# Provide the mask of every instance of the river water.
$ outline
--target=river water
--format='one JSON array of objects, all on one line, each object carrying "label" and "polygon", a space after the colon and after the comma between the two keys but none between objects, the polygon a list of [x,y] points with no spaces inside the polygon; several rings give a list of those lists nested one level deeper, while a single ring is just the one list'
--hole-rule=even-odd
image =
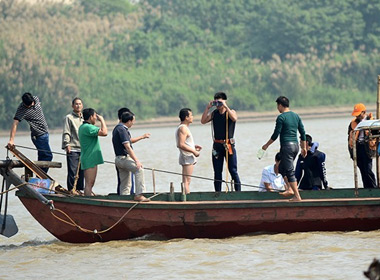
[{"label": "river water", "polygon": [[[0,236],[0,279],[37,279],[42,278],[65,279],[227,279],[365,279],[361,271],[366,270],[374,257],[380,257],[380,231],[364,232],[320,232],[285,234],[253,235],[216,240],[202,239],[151,240],[144,238],[134,240],[89,244],[69,244],[58,241],[36,222],[12,193],[10,197],[9,213],[13,215],[19,227],[19,233],[11,238]],[[334,188],[353,187],[353,165],[347,153],[347,128],[350,118],[304,120],[305,129],[320,145],[320,149],[327,154],[326,167],[330,186]],[[242,183],[249,185],[241,188],[245,190],[255,190],[260,181],[261,172],[264,167],[274,162],[274,155],[279,149],[278,140],[271,146],[262,160],[256,159],[256,151],[269,139],[274,127],[274,122],[238,123],[235,134],[239,173]],[[147,129],[131,128],[132,136],[137,136],[147,132],[151,132],[151,138],[139,142],[134,145],[135,152],[145,167],[177,172],[181,172],[174,137],[175,127],[157,127]],[[204,147],[193,174],[201,177],[212,178],[211,151],[211,126],[194,124],[190,127],[196,143]],[[94,192],[101,195],[116,191],[116,173],[113,164],[106,163],[100,166]],[[156,172],[156,191],[161,192],[169,191],[170,182],[174,182],[175,190],[180,192],[180,176],[171,174]],[[49,174],[64,186],[66,174],[65,157],[55,154],[54,161],[63,161],[63,169],[50,169]],[[108,137],[101,138],[103,156],[106,161],[114,161],[110,132]],[[192,191],[213,191],[213,182],[194,178],[190,187]],[[51,149],[62,154],[60,147],[61,134],[51,134]],[[33,147],[29,136],[16,135],[16,145]],[[146,169],[145,177],[148,191],[152,191],[152,173]],[[19,148],[23,153],[32,159],[36,158],[36,151]],[[0,143],[5,146],[9,138],[1,136]],[[5,149],[1,149],[0,158],[4,159],[6,155]]]}]

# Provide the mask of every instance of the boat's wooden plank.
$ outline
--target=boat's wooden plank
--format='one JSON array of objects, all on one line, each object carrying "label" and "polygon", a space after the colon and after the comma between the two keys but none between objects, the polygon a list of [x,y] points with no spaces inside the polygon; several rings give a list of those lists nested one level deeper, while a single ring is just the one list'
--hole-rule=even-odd
[{"label": "boat's wooden plank", "polygon": [[[0,168],[8,167],[13,168],[22,168],[26,166],[19,160],[9,160],[11,161],[4,160],[0,160]],[[33,163],[37,166],[41,168],[60,168],[62,167],[62,163],[61,162],[43,161],[33,161]]]}]

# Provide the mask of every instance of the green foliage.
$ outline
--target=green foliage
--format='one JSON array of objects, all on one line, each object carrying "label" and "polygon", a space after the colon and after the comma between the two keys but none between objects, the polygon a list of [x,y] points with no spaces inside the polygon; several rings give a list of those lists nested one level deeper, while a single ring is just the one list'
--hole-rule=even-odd
[{"label": "green foliage", "polygon": [[63,116],[69,112],[72,98],[80,95],[86,107],[93,107],[108,119],[115,120],[118,107],[126,106],[132,109],[140,119],[157,116],[176,115],[181,107],[191,107],[195,113],[201,113],[216,91],[227,91],[229,105],[238,110],[258,111],[273,110],[273,101],[279,95],[286,95],[292,100],[292,106],[343,105],[361,102],[375,102],[376,78],[380,71],[380,24],[378,20],[380,4],[369,0],[325,0],[321,1],[301,0],[205,0],[184,1],[180,0],[142,0],[132,4],[126,0],[79,0],[73,4],[30,4],[8,0],[2,0],[0,4],[0,105],[0,128],[7,129],[24,91],[28,91],[40,97],[49,126],[61,127]]},{"label": "green foliage", "polygon": [[78,0],[78,4],[83,7],[85,13],[91,13],[97,15],[101,17],[108,16],[112,16],[119,13],[122,14],[126,15],[132,12],[133,11],[133,7],[129,0],[111,0],[113,1],[105,0]]}]

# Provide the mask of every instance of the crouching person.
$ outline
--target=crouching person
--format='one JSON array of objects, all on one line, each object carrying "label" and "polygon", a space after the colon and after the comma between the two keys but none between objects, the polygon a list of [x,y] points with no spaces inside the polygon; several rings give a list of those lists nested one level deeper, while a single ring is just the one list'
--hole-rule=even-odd
[{"label": "crouching person", "polygon": [[145,184],[144,171],[141,163],[134,152],[132,147],[131,136],[129,130],[133,125],[135,120],[135,115],[131,112],[126,112],[121,115],[120,122],[115,127],[112,134],[112,139],[115,155],[115,164],[119,171],[120,191],[121,195],[130,195],[130,177],[132,172],[135,176],[135,195],[134,200],[144,202],[150,201],[142,195],[145,191]]}]

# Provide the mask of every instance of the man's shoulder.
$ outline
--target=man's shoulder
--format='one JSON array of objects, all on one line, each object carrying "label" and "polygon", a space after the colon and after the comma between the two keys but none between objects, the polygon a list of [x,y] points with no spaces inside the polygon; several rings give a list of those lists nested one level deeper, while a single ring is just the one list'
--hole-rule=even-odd
[{"label": "man's shoulder", "polygon": [[180,132],[184,133],[188,133],[189,131],[189,129],[187,125],[183,124],[179,126],[178,129]]},{"label": "man's shoulder", "polygon": [[317,149],[317,151],[316,149],[313,155],[317,157],[326,156],[326,154],[324,152]]},{"label": "man's shoulder", "polygon": [[274,172],[274,167],[273,165],[269,165],[265,167],[264,166],[263,173],[269,174]]},{"label": "man's shoulder", "polygon": [[128,129],[124,124],[120,123],[118,123],[114,128],[113,130],[113,134],[120,133],[125,133],[129,130]]},{"label": "man's shoulder", "polygon": [[73,119],[77,117],[77,116],[73,114],[73,112],[69,113],[63,118],[68,119]]}]

